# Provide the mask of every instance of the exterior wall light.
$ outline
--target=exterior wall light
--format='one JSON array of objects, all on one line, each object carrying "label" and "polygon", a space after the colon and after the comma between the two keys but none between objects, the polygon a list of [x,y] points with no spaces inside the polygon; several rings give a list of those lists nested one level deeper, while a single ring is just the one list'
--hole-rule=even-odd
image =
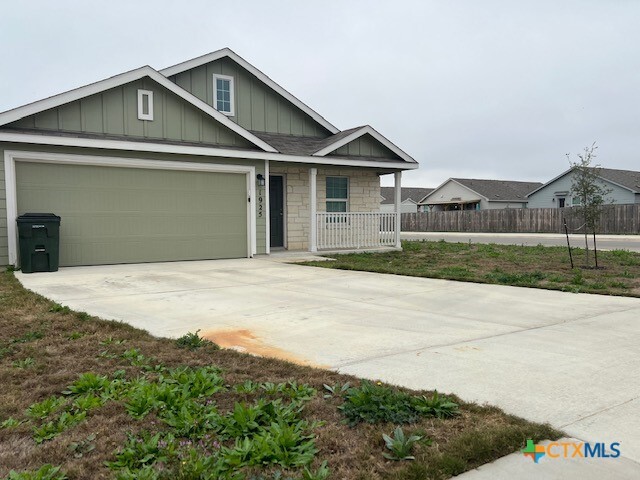
[{"label": "exterior wall light", "polygon": [[261,174],[257,174],[256,177],[258,186],[263,187],[265,186],[265,177]]}]

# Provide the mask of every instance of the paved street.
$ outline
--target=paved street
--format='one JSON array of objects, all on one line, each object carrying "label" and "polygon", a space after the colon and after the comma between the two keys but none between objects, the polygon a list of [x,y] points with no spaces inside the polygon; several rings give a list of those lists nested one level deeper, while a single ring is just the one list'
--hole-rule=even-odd
[{"label": "paved street", "polygon": [[[402,240],[420,240],[435,241],[444,240],[448,242],[455,242],[490,243],[534,246],[539,244],[547,246],[566,246],[566,236],[558,234],[524,234],[506,233],[502,234],[484,233],[431,232],[401,232]],[[640,252],[640,235],[597,235],[597,249],[607,250],[622,249]],[[584,247],[584,235],[570,235],[570,242],[573,247]],[[590,249],[593,244],[593,238],[589,237]]]}]

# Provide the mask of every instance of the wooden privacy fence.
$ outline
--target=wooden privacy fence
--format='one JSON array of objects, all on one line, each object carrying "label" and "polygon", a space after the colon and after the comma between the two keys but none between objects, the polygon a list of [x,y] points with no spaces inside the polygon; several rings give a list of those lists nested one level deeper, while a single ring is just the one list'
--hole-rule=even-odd
[{"label": "wooden privacy fence", "polygon": [[[564,233],[563,219],[566,218],[570,233],[582,233],[581,226],[584,222],[577,217],[575,208],[508,209],[503,209],[472,211],[451,211],[420,213],[403,213],[401,217],[401,231],[416,232],[473,232],[496,233]],[[598,226],[598,233],[607,234],[640,234],[640,204],[630,204],[626,205],[608,205],[603,208]]]}]

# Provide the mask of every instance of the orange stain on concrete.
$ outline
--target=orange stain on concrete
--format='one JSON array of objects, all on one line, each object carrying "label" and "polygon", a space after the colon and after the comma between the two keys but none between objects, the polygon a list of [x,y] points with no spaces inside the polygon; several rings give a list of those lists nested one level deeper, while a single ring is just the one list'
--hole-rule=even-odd
[{"label": "orange stain on concrete", "polygon": [[222,347],[236,350],[242,352],[264,357],[270,357],[284,360],[299,364],[311,366],[320,367],[305,359],[285,350],[266,344],[257,336],[248,329],[238,329],[230,330],[216,330],[204,332],[201,336],[212,341]]}]

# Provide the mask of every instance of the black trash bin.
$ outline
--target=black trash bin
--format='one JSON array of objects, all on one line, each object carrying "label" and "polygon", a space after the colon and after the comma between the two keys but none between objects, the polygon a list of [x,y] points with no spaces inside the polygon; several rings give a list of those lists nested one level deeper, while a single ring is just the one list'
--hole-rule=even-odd
[{"label": "black trash bin", "polygon": [[20,265],[23,273],[44,272],[53,272],[58,270],[59,262],[59,229],[61,218],[51,213],[27,213],[17,217],[20,251]]}]

